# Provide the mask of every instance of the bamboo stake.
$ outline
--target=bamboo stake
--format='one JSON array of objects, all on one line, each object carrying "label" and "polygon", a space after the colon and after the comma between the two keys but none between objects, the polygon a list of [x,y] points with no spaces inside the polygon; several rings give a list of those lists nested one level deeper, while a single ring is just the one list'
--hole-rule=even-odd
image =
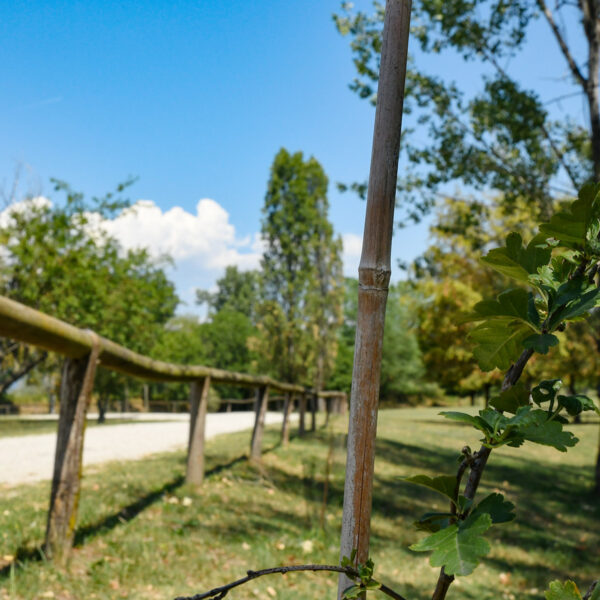
[{"label": "bamboo stake", "polygon": [[[350,416],[341,543],[341,557],[350,555],[356,549],[356,564],[366,562],[369,552],[369,544],[375,443],[383,334],[388,287],[391,271],[391,248],[406,67],[410,20],[411,0],[388,0],[386,6],[371,163],[363,244],[359,273],[358,310],[350,410]],[[351,582],[345,575],[340,575],[338,592],[339,599]]]}]

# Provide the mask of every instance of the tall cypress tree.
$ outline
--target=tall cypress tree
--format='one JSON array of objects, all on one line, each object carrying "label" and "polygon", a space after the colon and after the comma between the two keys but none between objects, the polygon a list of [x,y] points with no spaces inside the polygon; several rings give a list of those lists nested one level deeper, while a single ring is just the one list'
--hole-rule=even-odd
[{"label": "tall cypress tree", "polygon": [[314,384],[320,387],[335,354],[336,327],[340,320],[343,292],[341,270],[341,240],[334,236],[333,228],[328,219],[327,178],[320,164],[312,157],[305,160],[301,152],[291,154],[282,148],[274,158],[263,209],[262,233],[266,246],[262,261],[260,322],[259,326],[262,331],[260,354],[270,367],[274,375],[289,382]]}]

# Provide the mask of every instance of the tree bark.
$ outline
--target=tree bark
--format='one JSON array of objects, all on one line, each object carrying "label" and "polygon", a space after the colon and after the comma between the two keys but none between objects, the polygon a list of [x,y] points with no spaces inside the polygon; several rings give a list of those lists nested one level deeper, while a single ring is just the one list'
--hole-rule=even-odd
[{"label": "tree bark", "polygon": [[299,402],[299,436],[301,437],[305,434],[306,428],[306,413],[307,399],[305,394],[301,394]]},{"label": "tree bark", "polygon": [[77,519],[77,514],[81,480],[82,462],[86,412],[90,402],[100,347],[95,343],[89,356],[77,359],[66,358],[63,364],[60,392],[60,411],[54,469],[44,549],[46,556],[59,564],[65,564],[72,546]]},{"label": "tree bark", "polygon": [[600,49],[600,27],[597,2],[593,0],[581,0],[580,4],[583,15],[583,24],[588,44],[588,74],[585,84],[585,91],[588,103],[590,123],[592,153],[594,177],[595,182],[600,182],[600,128],[599,83]]},{"label": "tree bark", "polygon": [[187,483],[195,486],[199,486],[203,483],[205,459],[204,457],[205,439],[205,428],[209,389],[210,387],[210,376],[194,382],[190,385],[190,424],[187,461],[186,478]]},{"label": "tree bark", "polygon": [[594,490],[597,496],[600,497],[600,434],[599,436],[598,449],[595,470],[595,486]]},{"label": "tree bark", "polygon": [[289,444],[289,417],[293,409],[294,401],[294,397],[290,393],[286,393],[285,398],[283,412],[283,419],[281,437],[281,442],[284,447]]},{"label": "tree bark", "polygon": [[98,405],[98,424],[104,423],[106,419],[106,413],[108,402],[107,396],[101,395],[98,398],[97,407]]},{"label": "tree bark", "polygon": [[[370,526],[375,443],[383,334],[388,287],[391,271],[391,246],[397,177],[410,21],[411,0],[388,0],[386,4],[376,111],[363,245],[359,270],[358,310],[351,399],[343,515],[340,551],[341,557],[350,555],[356,549],[355,564],[366,562],[369,552]],[[345,575],[341,575],[338,588],[338,598],[351,583]]]},{"label": "tree bark", "polygon": [[150,388],[149,384],[143,384],[142,388],[143,398],[143,404],[145,412],[150,412]]},{"label": "tree bark", "polygon": [[258,462],[262,459],[262,443],[264,428],[265,418],[267,407],[269,391],[268,386],[263,386],[257,390],[255,405],[255,422],[251,442],[250,460]]}]

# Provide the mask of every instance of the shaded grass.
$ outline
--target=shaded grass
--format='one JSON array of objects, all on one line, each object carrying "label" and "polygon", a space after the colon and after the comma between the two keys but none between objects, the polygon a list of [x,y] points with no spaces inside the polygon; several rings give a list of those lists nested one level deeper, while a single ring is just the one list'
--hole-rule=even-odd
[{"label": "shaded grass", "polygon": [[[287,449],[278,446],[278,431],[270,428],[265,437],[266,452],[261,467],[252,466],[244,459],[249,443],[249,432],[224,436],[208,442],[206,485],[196,492],[182,484],[186,461],[183,453],[162,454],[143,460],[90,469],[85,473],[75,551],[68,571],[63,573],[41,559],[38,548],[43,539],[49,484],[39,484],[1,490],[0,524],[0,599],[74,598],[171,598],[207,590],[243,575],[246,570],[304,562],[337,563],[344,479],[345,423],[340,418],[332,431],[322,429],[301,439],[295,438]],[[600,506],[590,494],[598,432],[595,426],[572,427],[583,441],[566,455],[539,445],[493,452],[481,492],[500,491],[517,505],[518,521],[491,530],[492,553],[471,577],[460,578],[448,598],[543,598],[543,590],[550,579],[573,577],[584,587],[600,575]],[[429,598],[439,570],[430,567],[426,555],[411,553],[407,547],[422,536],[410,523],[426,511],[446,508],[434,493],[403,483],[399,477],[418,473],[437,474],[454,472],[458,452],[465,443],[477,448],[477,432],[437,417],[436,408],[382,411],[378,435],[371,550],[379,577],[411,600]],[[335,598],[336,576],[310,573],[263,578],[230,593],[230,598]],[[331,447],[335,450],[322,529],[321,524],[326,458]]]}]

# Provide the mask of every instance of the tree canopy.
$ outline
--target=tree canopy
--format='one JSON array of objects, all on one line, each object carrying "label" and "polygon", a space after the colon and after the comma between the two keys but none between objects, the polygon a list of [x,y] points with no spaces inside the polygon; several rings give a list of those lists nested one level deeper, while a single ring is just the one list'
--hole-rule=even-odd
[{"label": "tree canopy", "polygon": [[[471,69],[476,65],[483,73],[481,89],[469,97],[461,87],[461,83],[439,73],[424,73],[412,60],[407,77],[405,111],[409,115],[403,133],[404,174],[399,178],[398,189],[404,216],[416,221],[431,208],[448,183],[457,182],[474,190],[492,190],[509,203],[519,198],[527,198],[535,217],[548,217],[554,197],[573,194],[589,177],[600,178],[600,117],[598,99],[598,74],[600,50],[600,28],[596,0],[583,0],[579,3],[558,2],[553,8],[543,0],[417,0],[413,4],[411,35],[422,51],[435,54],[451,51]],[[587,121],[577,122],[568,113],[559,119],[553,118],[547,103],[558,99],[542,97],[529,81],[524,84],[511,75],[506,59],[516,56],[525,46],[531,25],[538,19],[545,20],[565,61],[556,65],[556,79],[567,79],[572,85],[573,95],[582,95],[587,107]],[[374,100],[374,85],[378,79],[384,6],[375,1],[372,15],[354,11],[351,3],[343,2],[341,14],[333,16],[339,33],[350,36],[357,76],[350,86],[360,97]],[[365,184],[354,184],[354,188],[364,194]]]},{"label": "tree canopy", "polygon": [[305,160],[301,152],[292,154],[282,148],[274,158],[263,209],[262,234],[267,246],[263,255],[260,285],[261,304],[259,308],[259,354],[277,377],[290,382],[322,382],[326,372],[332,368],[337,336],[336,329],[341,317],[341,303],[343,293],[341,271],[341,241],[334,236],[332,227],[328,219],[327,178],[320,164],[312,157]]},{"label": "tree canopy", "polygon": [[[90,328],[101,335],[141,353],[148,353],[162,329],[162,325],[173,315],[178,302],[174,287],[165,274],[162,263],[152,259],[146,250],[125,250],[101,228],[101,220],[127,204],[125,200],[113,194],[87,201],[82,194],[74,192],[64,183],[57,182],[56,190],[66,192],[63,201],[53,203],[44,199],[28,199],[10,206],[4,213],[5,219],[0,228],[0,236],[4,249],[0,264],[0,291],[6,296],[82,328]],[[4,344],[3,390],[27,372],[30,365],[41,363],[39,351],[17,346],[6,340]]]}]

